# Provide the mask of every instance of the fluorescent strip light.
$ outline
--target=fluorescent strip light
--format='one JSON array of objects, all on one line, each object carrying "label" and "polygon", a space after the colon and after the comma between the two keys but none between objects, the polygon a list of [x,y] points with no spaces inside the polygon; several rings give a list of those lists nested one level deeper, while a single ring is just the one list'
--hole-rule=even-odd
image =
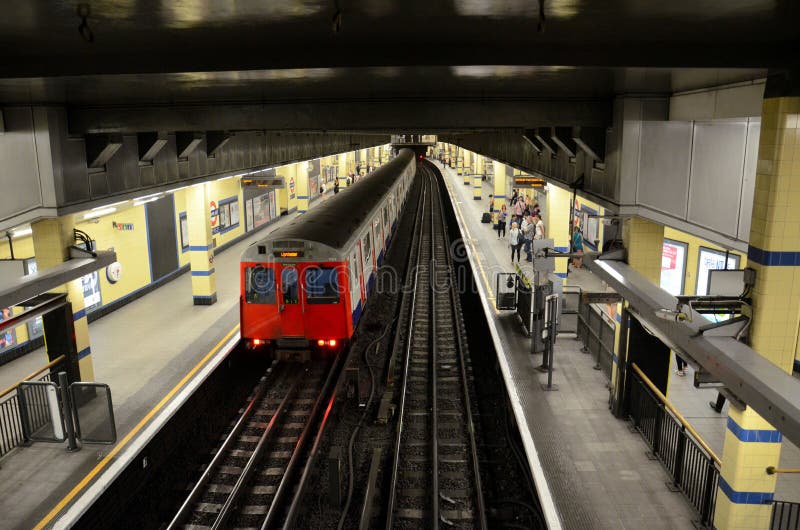
[{"label": "fluorescent strip light", "polygon": [[140,197],[135,198],[132,200],[136,201],[140,201],[145,199],[156,198],[160,197],[165,193],[163,192],[159,192],[157,193],[151,194]]},{"label": "fluorescent strip light", "polygon": [[12,232],[12,236],[15,238],[23,237],[32,234],[32,228],[28,227],[30,228],[17,229]]},{"label": "fluorescent strip light", "polygon": [[190,186],[183,186],[174,189],[168,190],[167,193],[174,193],[177,191],[188,188]]},{"label": "fluorescent strip light", "polygon": [[128,200],[123,200],[125,201],[121,201],[110,204],[92,208],[92,211],[95,211],[102,210],[106,208],[117,206],[128,202]]},{"label": "fluorescent strip light", "polygon": [[138,199],[134,201],[133,205],[134,207],[158,200],[161,197],[149,197],[151,198],[143,199]]},{"label": "fluorescent strip light", "polygon": [[108,214],[115,212],[118,208],[110,207],[105,208],[91,211],[91,212],[84,214],[83,219],[85,220],[99,217]]}]

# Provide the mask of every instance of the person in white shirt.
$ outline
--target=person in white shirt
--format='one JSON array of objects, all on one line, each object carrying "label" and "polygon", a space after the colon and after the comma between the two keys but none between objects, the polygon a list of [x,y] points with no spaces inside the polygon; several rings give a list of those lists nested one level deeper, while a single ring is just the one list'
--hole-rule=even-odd
[{"label": "person in white shirt", "polygon": [[540,240],[545,238],[545,228],[540,215],[534,215],[533,217],[535,226],[535,230],[534,239]]},{"label": "person in white shirt", "polygon": [[514,261],[514,256],[516,251],[516,261],[519,262],[520,256],[520,251],[522,244],[523,237],[521,231],[520,231],[516,222],[512,223],[512,227],[509,231],[508,237],[511,248],[511,258],[512,264]]}]

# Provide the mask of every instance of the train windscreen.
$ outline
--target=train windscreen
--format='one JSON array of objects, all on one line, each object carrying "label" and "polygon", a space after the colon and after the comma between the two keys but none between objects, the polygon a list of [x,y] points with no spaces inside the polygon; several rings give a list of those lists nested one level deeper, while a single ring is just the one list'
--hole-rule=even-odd
[{"label": "train windscreen", "polygon": [[262,266],[246,267],[246,302],[253,304],[276,304],[276,295],[275,274],[273,269],[267,268]]},{"label": "train windscreen", "polygon": [[314,267],[306,269],[305,276],[306,303],[311,304],[339,304],[340,296],[336,267]]}]

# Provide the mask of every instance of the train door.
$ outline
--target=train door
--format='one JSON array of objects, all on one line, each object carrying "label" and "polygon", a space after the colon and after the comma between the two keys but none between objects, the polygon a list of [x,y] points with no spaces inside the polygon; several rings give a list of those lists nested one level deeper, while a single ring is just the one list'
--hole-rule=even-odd
[{"label": "train door", "polygon": [[371,227],[368,227],[367,233],[362,237],[361,244],[363,279],[365,287],[365,296],[368,297],[371,289],[373,279],[372,277],[372,273],[374,269],[372,237],[371,234]]},{"label": "train door", "polygon": [[362,301],[362,290],[360,268],[361,261],[359,258],[359,252],[357,246],[353,251],[348,264],[349,271],[350,297],[351,305],[350,310],[352,317],[353,328],[356,325],[361,314],[363,306]]},{"label": "train door", "polygon": [[295,265],[287,265],[281,268],[280,281],[280,305],[282,332],[282,336],[293,337],[303,337],[305,332],[304,319],[304,310],[301,290],[300,275],[298,269]]}]

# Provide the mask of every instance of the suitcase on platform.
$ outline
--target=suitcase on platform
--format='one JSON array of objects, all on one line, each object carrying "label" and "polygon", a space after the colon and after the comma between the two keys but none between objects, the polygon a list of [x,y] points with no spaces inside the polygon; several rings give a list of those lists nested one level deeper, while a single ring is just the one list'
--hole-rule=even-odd
[{"label": "suitcase on platform", "polygon": [[485,212],[482,214],[481,223],[490,223],[491,221],[491,214],[487,212]]}]

